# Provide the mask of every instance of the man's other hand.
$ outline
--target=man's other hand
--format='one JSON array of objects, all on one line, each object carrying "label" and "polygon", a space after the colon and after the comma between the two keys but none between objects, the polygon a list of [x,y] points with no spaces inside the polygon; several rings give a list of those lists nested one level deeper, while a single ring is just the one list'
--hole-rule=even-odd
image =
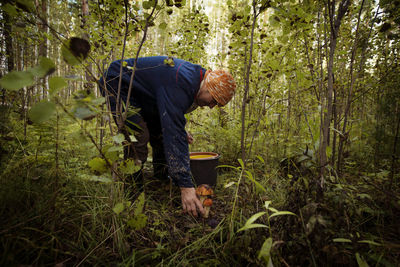
[{"label": "man's other hand", "polygon": [[195,141],[194,140],[191,134],[187,132],[187,140],[189,144],[191,144]]},{"label": "man's other hand", "polygon": [[198,216],[198,211],[202,214],[204,214],[204,210],[202,204],[196,195],[195,190],[194,188],[189,188],[181,187],[181,196],[183,211],[192,215],[196,217]]}]

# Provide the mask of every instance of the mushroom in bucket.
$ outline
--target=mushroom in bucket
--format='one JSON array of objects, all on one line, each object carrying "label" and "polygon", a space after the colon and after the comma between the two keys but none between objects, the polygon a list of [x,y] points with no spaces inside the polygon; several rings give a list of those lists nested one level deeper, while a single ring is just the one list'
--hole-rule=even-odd
[{"label": "mushroom in bucket", "polygon": [[205,212],[203,216],[204,218],[208,218],[209,216],[209,212],[212,205],[212,200],[213,190],[209,185],[205,184],[200,184],[196,189],[196,193],[199,197],[202,204],[204,208]]}]

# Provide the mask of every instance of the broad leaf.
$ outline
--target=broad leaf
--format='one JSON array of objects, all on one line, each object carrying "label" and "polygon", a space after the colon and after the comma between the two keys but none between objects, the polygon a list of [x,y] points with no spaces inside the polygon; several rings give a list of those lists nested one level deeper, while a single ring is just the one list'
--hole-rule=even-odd
[{"label": "broad leaf", "polygon": [[121,144],[125,139],[124,135],[121,133],[120,133],[116,135],[111,138],[115,141],[113,142],[116,142],[117,144]]},{"label": "broad leaf", "polygon": [[96,113],[87,107],[86,107],[80,106],[82,107],[76,107],[73,113],[78,118],[83,120],[87,120],[95,117]]},{"label": "broad leaf", "polygon": [[167,23],[165,22],[161,22],[163,23],[160,23],[159,27],[161,30],[165,30],[167,26]]},{"label": "broad leaf", "polygon": [[266,263],[268,267],[271,266],[271,267],[273,266],[271,257],[270,252],[272,247],[273,241],[271,237],[270,237],[266,239],[262,246],[258,255],[258,259],[263,259],[265,263]]},{"label": "broad leaf", "polygon": [[127,222],[128,226],[129,226],[135,230],[139,230],[142,229],[146,226],[147,222],[147,216],[144,214],[140,214],[136,216],[135,216],[132,218]]},{"label": "broad leaf", "polygon": [[97,157],[90,160],[88,164],[90,168],[94,171],[101,173],[103,173],[107,171],[107,165],[105,160],[101,158]]},{"label": "broad leaf", "polygon": [[134,173],[139,171],[141,167],[140,165],[136,165],[133,159],[126,159],[120,166],[120,170],[125,174],[134,174]]},{"label": "broad leaf", "polygon": [[56,111],[56,107],[55,103],[51,102],[45,100],[36,104],[30,109],[28,114],[30,119],[35,123],[41,123],[46,121],[51,118],[51,117],[54,113]]},{"label": "broad leaf", "polygon": [[91,99],[91,104],[92,104],[96,106],[103,105],[101,104],[105,103],[105,98],[103,97],[98,97],[100,98],[96,98],[92,100]]},{"label": "broad leaf", "polygon": [[125,208],[123,203],[121,202],[119,203],[118,203],[114,206],[113,210],[118,216],[124,209]]},{"label": "broad leaf", "polygon": [[362,258],[358,252],[356,254],[356,259],[359,267],[367,267],[369,266],[367,262],[363,259]]},{"label": "broad leaf", "polygon": [[62,88],[68,85],[68,84],[64,78],[60,77],[53,77],[49,78],[49,85],[50,91],[49,89],[50,95],[54,95],[56,93]]},{"label": "broad leaf", "polygon": [[31,72],[25,71],[12,71],[4,75],[0,80],[0,86],[7,90],[15,91],[20,89],[24,87],[33,85],[35,83],[34,76]]},{"label": "broad leaf", "polygon": [[5,12],[11,17],[14,17],[18,15],[18,12],[16,7],[8,3],[7,4],[3,5],[5,4],[2,5],[1,9]]},{"label": "broad leaf", "polygon": [[46,76],[49,75],[55,71],[55,65],[53,61],[45,57],[40,57],[39,61],[39,65],[29,70],[33,75],[41,78]]}]

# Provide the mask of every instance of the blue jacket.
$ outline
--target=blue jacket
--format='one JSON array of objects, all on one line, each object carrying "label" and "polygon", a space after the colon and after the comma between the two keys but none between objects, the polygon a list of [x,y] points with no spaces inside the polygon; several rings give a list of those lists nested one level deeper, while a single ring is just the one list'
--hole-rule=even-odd
[{"label": "blue jacket", "polygon": [[[134,76],[130,100],[131,105],[141,109],[140,112],[145,121],[155,116],[159,116],[163,137],[164,148],[170,176],[181,187],[194,187],[191,178],[189,152],[185,128],[186,120],[184,115],[193,103],[206,70],[200,66],[180,59],[173,59],[174,65],[163,62],[168,57],[162,56],[155,57],[146,57],[138,59]],[[111,63],[104,76],[106,78],[108,90],[116,96],[117,94],[120,69],[120,60]],[[134,59],[123,60],[128,64],[123,67],[121,90],[121,98],[126,101],[132,70]],[[100,78],[100,87],[104,85],[103,78]]]}]

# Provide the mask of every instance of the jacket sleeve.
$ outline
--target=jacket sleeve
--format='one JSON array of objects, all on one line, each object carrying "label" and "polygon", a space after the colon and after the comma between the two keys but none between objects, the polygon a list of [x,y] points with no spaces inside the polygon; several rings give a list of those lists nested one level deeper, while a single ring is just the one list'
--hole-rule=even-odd
[{"label": "jacket sleeve", "polygon": [[157,104],[162,128],[164,148],[166,159],[168,166],[169,174],[176,184],[180,187],[194,187],[191,177],[189,153],[187,139],[187,135],[185,129],[186,120],[182,111],[175,105],[176,99],[171,99],[167,91],[171,91],[169,87],[164,90],[160,90],[157,99]]}]

